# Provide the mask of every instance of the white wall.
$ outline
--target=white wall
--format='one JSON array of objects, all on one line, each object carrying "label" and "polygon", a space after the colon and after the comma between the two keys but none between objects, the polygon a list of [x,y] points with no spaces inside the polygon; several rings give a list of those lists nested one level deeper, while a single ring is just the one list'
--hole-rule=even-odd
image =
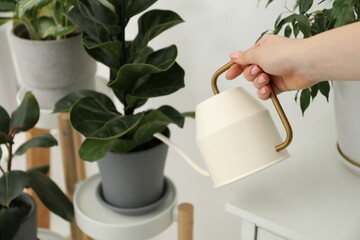
[{"label": "white wall", "polygon": [[[161,48],[174,43],[178,46],[179,53],[178,61],[186,72],[186,87],[173,95],[152,100],[145,107],[156,107],[162,104],[168,104],[182,111],[194,110],[196,105],[212,95],[210,80],[213,73],[221,66],[229,61],[228,54],[233,50],[244,49],[252,45],[263,31],[272,28],[273,24],[279,13],[284,11],[284,0],[277,0],[265,10],[265,0],[258,1],[254,0],[223,0],[219,1],[201,0],[159,0],[153,8],[170,9],[176,12],[183,18],[185,22],[164,33],[150,44],[155,48]],[[240,239],[240,220],[224,210],[225,203],[236,191],[239,181],[218,189],[213,188],[211,180],[200,175],[192,169],[174,151],[170,150],[166,167],[166,174],[176,184],[178,195],[178,202],[190,202],[195,206],[194,240],[231,240]],[[291,155],[291,148],[296,147],[296,138],[300,135],[303,128],[308,126],[311,121],[326,102],[323,97],[319,97],[303,117],[299,107],[294,101],[294,92],[282,94],[279,99],[293,127],[294,135],[294,143],[288,148]],[[187,120],[184,130],[172,127],[172,139],[188,152],[200,165],[204,166],[195,144],[194,120]],[[240,85],[255,95],[255,89],[241,77],[234,81],[219,81],[219,87],[224,89]],[[169,229],[152,240],[163,240],[176,239],[177,233],[175,223]],[[54,217],[52,228],[68,236],[68,229],[66,224]],[[269,109],[279,129],[283,132],[281,124],[277,117],[271,102],[263,102]],[[60,153],[56,148],[53,153],[52,164],[61,164]],[[88,175],[98,172],[96,164],[87,164]],[[52,172],[62,185],[61,166]],[[132,22],[128,27],[135,30],[128,32],[128,37],[134,36],[137,22]],[[103,66],[99,66],[99,75],[107,76],[107,71]],[[292,7],[294,0],[288,0],[288,5]]]}]

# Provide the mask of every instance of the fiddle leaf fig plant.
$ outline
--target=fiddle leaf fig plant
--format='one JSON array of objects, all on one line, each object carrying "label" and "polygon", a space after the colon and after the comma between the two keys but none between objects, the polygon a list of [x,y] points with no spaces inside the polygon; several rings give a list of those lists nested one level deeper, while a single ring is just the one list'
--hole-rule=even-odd
[{"label": "fiddle leaf fig plant", "polygon": [[[156,50],[149,46],[149,42],[163,32],[184,21],[173,11],[157,9],[146,11],[157,0],[122,1],[116,0],[102,1],[78,0],[76,6],[67,13],[68,18],[83,30],[82,42],[89,55],[109,68],[109,80],[107,84],[114,94],[115,101],[103,94],[93,91],[85,91],[75,92],[61,99],[55,106],[55,112],[70,112],[70,120],[74,128],[85,136],[85,140],[80,149],[80,158],[89,161],[95,161],[105,156],[108,151],[125,153],[149,148],[158,141],[153,137],[153,133],[166,131],[168,124],[175,124],[182,128],[184,124],[184,117],[194,115],[190,113],[181,113],[167,104],[156,109],[139,110],[149,99],[170,94],[175,92],[184,86],[184,71],[176,61],[177,53],[177,47],[172,45]],[[138,34],[131,40],[126,38],[127,25],[132,17],[144,12],[138,19]],[[116,107],[120,103],[120,107]]]},{"label": "fiddle leaf fig plant", "polygon": [[[307,38],[328,30],[351,23],[356,22],[360,20],[359,14],[360,12],[360,0],[329,0],[331,1],[320,0],[316,3],[313,0],[297,0],[293,10],[288,9],[288,11],[279,15],[275,22],[273,30],[264,32],[263,34],[269,33],[276,34],[282,34],[286,37]],[[321,82],[309,88],[297,92],[295,96],[295,101],[300,100],[300,105],[303,115],[313,99],[317,96],[319,91],[328,101],[330,89],[330,82]],[[328,2],[332,2],[332,6],[329,8],[324,7],[323,9],[318,10],[312,10],[315,5],[317,9]],[[275,0],[268,0],[267,5],[268,5]]]},{"label": "fiddle leaf fig plant", "polygon": [[14,20],[14,26],[21,25],[25,28],[25,32],[21,32],[21,37],[28,38],[34,40],[44,40],[65,38],[72,34],[79,33],[78,27],[70,21],[67,18],[64,14],[72,7],[73,1],[71,0],[0,0],[0,12],[13,12],[13,17],[0,17],[0,25],[10,20]]},{"label": "fiddle leaf fig plant", "polygon": [[[27,92],[18,107],[10,116],[4,108],[0,106],[0,159],[5,158],[6,168],[0,165],[0,239],[12,239],[18,229],[23,218],[26,216],[16,202],[16,198],[20,196],[26,188],[32,188],[37,195],[47,208],[56,214],[68,221],[72,221],[74,213],[73,206],[71,202],[61,190],[46,174],[49,168],[46,166],[33,168],[26,171],[16,170],[12,170],[12,163],[16,157],[25,153],[28,149],[41,147],[45,148],[57,145],[56,139],[49,134],[46,134],[34,137],[21,144],[15,149],[15,141],[19,134],[27,131],[34,127],[39,118],[39,107],[37,102],[31,92]],[[2,151],[6,150],[6,154]]]}]

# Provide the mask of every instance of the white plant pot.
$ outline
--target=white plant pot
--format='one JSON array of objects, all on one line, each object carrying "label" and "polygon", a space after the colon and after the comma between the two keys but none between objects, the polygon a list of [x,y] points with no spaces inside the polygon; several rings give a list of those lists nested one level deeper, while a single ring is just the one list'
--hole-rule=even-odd
[{"label": "white plant pot", "polygon": [[55,102],[72,91],[83,89],[94,89],[94,83],[96,71],[96,61],[89,56],[84,49],[81,43],[81,35],[57,41],[53,40],[45,41],[37,41],[21,38],[16,35],[18,29],[16,28],[10,35],[12,49],[19,81],[22,86],[26,89],[31,90],[38,100],[41,109],[53,109]]},{"label": "white plant pot", "polygon": [[360,117],[360,82],[356,81],[337,81],[333,83],[334,99],[334,105],[337,135],[339,158],[350,170],[359,175],[360,175],[360,129],[359,125]]},{"label": "white plant pot", "polygon": [[5,108],[9,112],[15,111],[16,106],[16,101],[17,83],[16,76],[13,64],[10,50],[8,40],[8,33],[10,32],[11,24],[10,22],[6,24],[1,26],[0,27],[0,85],[0,102],[1,106]]}]

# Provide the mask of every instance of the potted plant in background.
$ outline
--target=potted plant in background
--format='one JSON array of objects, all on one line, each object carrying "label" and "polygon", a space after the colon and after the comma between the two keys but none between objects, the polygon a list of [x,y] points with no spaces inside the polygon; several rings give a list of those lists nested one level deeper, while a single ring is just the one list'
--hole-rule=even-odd
[{"label": "potted plant in background", "polygon": [[[11,23],[8,24],[0,25],[0,50],[1,54],[0,63],[0,85],[2,86],[0,90],[0,101],[2,105],[7,111],[11,111],[15,110],[17,104],[16,103],[17,81],[16,79],[14,67],[11,60],[11,56],[8,39],[7,37],[9,28],[11,27]],[[11,2],[7,4],[0,4],[0,18],[3,17],[11,16],[11,11],[14,7],[15,3]]]},{"label": "potted plant in background", "polygon": [[[287,37],[302,37],[306,38],[334,28],[359,21],[360,6],[360,2],[356,0],[338,0],[326,1],[322,0],[317,3],[316,10],[312,10],[315,4],[313,0],[298,0],[293,11],[289,11],[280,15],[277,19],[272,33],[277,34],[282,33]],[[336,125],[337,130],[338,150],[341,156],[341,160],[352,170],[356,173],[360,175],[360,148],[357,146],[360,141],[360,130],[357,126],[360,116],[360,112],[358,105],[360,98],[360,83],[356,81],[336,81],[332,84],[334,95],[334,102]],[[317,95],[319,91],[328,99],[330,88],[329,82],[322,82],[311,87],[311,88],[299,91],[300,97],[300,104],[303,114],[312,101]],[[325,3],[328,7],[318,10]],[[295,99],[299,98],[297,93]],[[268,4],[274,1],[269,0]]]},{"label": "potted plant in background", "polygon": [[7,10],[12,10],[14,16],[0,18],[0,25],[12,19],[14,27],[10,35],[10,44],[19,80],[22,86],[27,90],[31,90],[37,99],[41,109],[53,109],[54,103],[59,99],[74,90],[85,89],[93,89],[96,70],[96,62],[87,55],[81,44],[81,32],[79,28],[66,18],[65,14],[72,6],[72,1],[52,0],[0,0],[0,5],[4,6],[8,6]]},{"label": "potted plant in background", "polygon": [[[82,41],[87,51],[93,58],[109,67],[109,80],[107,84],[114,94],[115,101],[100,93],[93,91],[81,91],[73,93],[62,99],[56,104],[55,112],[70,112],[70,120],[74,128],[86,137],[81,147],[79,153],[82,159],[90,162],[97,161],[100,170],[101,178],[100,194],[104,196],[104,201],[118,209],[125,209],[127,213],[144,213],[138,210],[153,204],[160,200],[164,192],[165,182],[163,173],[167,149],[165,145],[153,137],[153,133],[160,132],[169,135],[168,125],[173,123],[182,128],[185,116],[192,116],[191,112],[182,114],[170,106],[165,105],[155,109],[139,110],[150,98],[162,96],[173,93],[184,86],[184,71],[176,61],[177,53],[177,47],[173,45],[157,50],[151,48],[148,43],[159,34],[183,21],[177,13],[167,10],[148,10],[138,18],[138,33],[132,41],[125,38],[127,24],[132,17],[144,11],[157,0],[125,1],[100,1],[78,0],[76,6],[67,13],[68,18],[78,25],[84,31]],[[112,177],[119,178],[114,181]]]},{"label": "potted plant in background", "polygon": [[[0,238],[4,240],[11,240],[9,239],[21,240],[26,239],[33,240],[37,240],[37,225],[36,206],[34,201],[30,196],[23,192],[25,188],[31,188],[35,191],[42,201],[51,211],[70,222],[72,221],[74,213],[72,204],[61,190],[46,174],[48,170],[48,166],[39,167],[23,171],[12,169],[12,163],[15,159],[15,157],[24,154],[29,148],[45,147],[49,147],[57,145],[57,141],[51,135],[46,134],[30,139],[22,144],[15,150],[15,139],[19,133],[25,132],[32,128],[37,122],[39,118],[39,107],[37,101],[31,92],[27,92],[24,97],[22,102],[10,116],[5,109],[0,106],[0,147],[0,158],[5,157],[6,167],[0,166],[1,173],[0,182]],[[4,148],[7,150],[7,154],[3,153]]]}]

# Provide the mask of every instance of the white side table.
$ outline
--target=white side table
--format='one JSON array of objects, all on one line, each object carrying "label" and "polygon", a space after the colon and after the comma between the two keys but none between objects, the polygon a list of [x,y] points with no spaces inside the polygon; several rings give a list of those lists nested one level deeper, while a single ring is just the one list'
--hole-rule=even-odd
[{"label": "white side table", "polygon": [[226,203],[226,210],[242,219],[242,240],[326,240],[360,240],[360,178],[352,173],[338,160],[336,147],[335,124],[331,106],[328,106],[311,127],[305,130],[301,137],[296,135],[289,151],[292,156],[287,160],[261,172],[245,179],[239,183],[239,189],[235,196]]}]

